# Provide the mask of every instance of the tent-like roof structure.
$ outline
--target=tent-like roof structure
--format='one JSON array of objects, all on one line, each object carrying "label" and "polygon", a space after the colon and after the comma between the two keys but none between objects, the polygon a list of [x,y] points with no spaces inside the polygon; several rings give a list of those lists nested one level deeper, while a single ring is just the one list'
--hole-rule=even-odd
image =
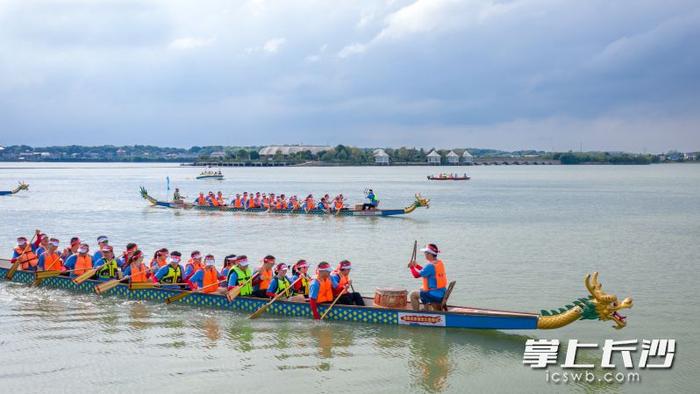
[{"label": "tent-like roof structure", "polygon": [[428,157],[441,157],[441,155],[434,150],[430,152],[427,156]]},{"label": "tent-like roof structure", "polygon": [[376,157],[389,157],[389,155],[382,149],[376,149],[373,154],[375,158]]},{"label": "tent-like roof structure", "polygon": [[445,156],[450,157],[460,157],[453,151],[451,151]]},{"label": "tent-like roof structure", "polygon": [[474,157],[466,150],[465,150],[462,156],[462,157],[467,158]]}]

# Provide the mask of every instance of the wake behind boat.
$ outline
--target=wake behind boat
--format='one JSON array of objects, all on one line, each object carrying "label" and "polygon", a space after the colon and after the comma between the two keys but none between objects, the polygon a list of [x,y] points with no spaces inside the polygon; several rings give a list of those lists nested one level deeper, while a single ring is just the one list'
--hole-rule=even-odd
[{"label": "wake behind boat", "polygon": [[29,189],[29,185],[23,182],[19,182],[18,186],[15,189],[7,191],[0,191],[0,196],[6,195],[10,195],[15,194],[23,190],[27,190]]},{"label": "wake behind boat", "polygon": [[[576,300],[564,307],[552,311],[543,310],[539,313],[516,312],[490,309],[446,305],[442,311],[414,311],[409,306],[402,308],[381,307],[375,304],[373,298],[364,298],[365,306],[349,305],[319,305],[318,313],[327,313],[327,320],[395,325],[403,325],[479,329],[552,329],[562,327],[579,320],[592,320],[611,321],[615,322],[614,328],[620,329],[626,326],[626,318],[617,311],[632,307],[632,300],[628,298],[619,303],[616,296],[602,291],[602,287],[598,281],[598,273],[586,276],[585,283],[590,295]],[[180,298],[176,302],[185,305],[251,313],[269,303],[269,299],[240,296],[230,301],[224,294],[188,292],[188,296]],[[10,281],[27,284],[35,284],[42,287],[61,289],[81,293],[96,293],[96,286],[106,282],[90,279],[77,284],[68,276],[59,275],[38,279],[37,272],[26,270],[16,270]],[[145,287],[133,286],[122,283],[100,294],[135,300],[161,302],[171,297],[182,295],[183,291],[160,288],[155,285]],[[293,318],[313,318],[312,310],[307,302],[284,301],[280,300],[269,305],[264,311],[271,314]],[[0,277],[6,278],[11,265],[9,260],[0,259]]]},{"label": "wake behind boat", "polygon": [[203,203],[190,203],[182,200],[162,201],[150,196],[145,188],[141,186],[140,190],[141,196],[153,206],[178,209],[190,209],[210,211],[218,211],[248,213],[270,213],[281,214],[314,215],[349,216],[378,217],[408,214],[420,207],[429,207],[430,200],[423,197],[416,193],[414,202],[404,208],[394,209],[362,209],[362,204],[358,204],[354,208],[326,209],[315,207],[311,209],[306,209],[299,207],[293,207],[279,208],[271,206],[267,208],[262,206],[250,208],[238,207],[234,204],[228,205],[221,204],[217,205],[210,205]]}]

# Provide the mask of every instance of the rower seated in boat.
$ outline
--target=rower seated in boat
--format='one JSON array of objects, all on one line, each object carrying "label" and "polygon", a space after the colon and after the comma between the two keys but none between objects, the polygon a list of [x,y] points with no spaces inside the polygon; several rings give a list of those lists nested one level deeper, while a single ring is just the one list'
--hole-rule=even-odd
[{"label": "rower seated in boat", "polygon": [[179,188],[175,188],[175,190],[173,196],[173,202],[180,203],[184,202],[185,197],[180,193]]},{"label": "rower seated in boat", "polygon": [[435,244],[429,244],[424,248],[419,250],[423,252],[427,262],[425,266],[421,266],[414,260],[409,263],[409,267],[412,273],[415,278],[422,278],[423,285],[420,291],[413,291],[410,295],[411,304],[413,310],[419,310],[421,301],[427,309],[429,305],[433,307],[441,305],[446,289],[448,283],[443,262],[438,259],[439,249]]},{"label": "rower seated in boat", "polygon": [[122,270],[124,269],[136,250],[138,250],[138,245],[135,243],[128,243],[125,250],[122,254],[122,256],[117,259],[117,262],[119,266]]},{"label": "rower seated in boat", "polygon": [[373,210],[378,208],[379,202],[376,195],[371,188],[369,190],[366,196],[368,202],[363,204],[362,209],[363,211],[368,209]]},{"label": "rower seated in boat", "polygon": [[235,263],[228,272],[228,291],[236,287],[241,287],[239,295],[243,296],[251,296],[253,292],[253,287],[250,279],[253,275],[253,271],[249,266],[247,256],[242,255],[235,258]]},{"label": "rower seated in boat", "polygon": [[181,253],[177,251],[170,252],[170,259],[169,264],[159,269],[155,275],[155,281],[161,284],[163,288],[172,289],[180,289],[180,285],[183,281],[183,271],[180,265],[181,257]]},{"label": "rower seated in boat", "polygon": [[38,241],[35,253],[36,256],[39,257],[46,251],[49,244],[49,237],[45,234],[40,232],[37,236]]},{"label": "rower seated in boat", "polygon": [[[131,283],[143,283],[148,282],[148,272],[152,270],[143,263],[144,257],[143,253],[139,250],[136,250],[133,254],[122,273],[124,277],[128,276]],[[156,264],[156,270],[158,267]]]},{"label": "rower seated in boat", "polygon": [[[114,259],[113,247],[105,244],[101,250],[101,258],[98,260],[93,262],[93,268],[97,268],[96,276],[98,280],[105,281],[115,279],[121,279],[122,275],[117,262],[115,258]],[[126,266],[128,267],[128,265],[133,258],[133,255],[127,262]]]},{"label": "rower seated in boat", "polygon": [[37,268],[40,271],[62,271],[66,269],[63,266],[63,260],[57,252],[60,241],[55,238],[50,238],[47,246],[45,251],[39,256]]},{"label": "rower seated in boat", "polygon": [[278,263],[274,270],[275,275],[270,282],[270,284],[267,289],[267,297],[273,298],[283,293],[285,293],[279,297],[284,300],[303,302],[305,300],[302,294],[299,296],[295,295],[291,286],[293,282],[287,275],[288,267],[285,263]]},{"label": "rower seated in boat", "polygon": [[70,271],[73,271],[70,274],[71,277],[76,277],[81,275],[93,268],[93,264],[92,257],[88,254],[89,250],[89,245],[85,243],[81,243],[77,250],[77,254],[73,254],[65,260],[65,268]]},{"label": "rower seated in boat", "polygon": [[334,291],[341,291],[336,282],[331,277],[331,273],[332,269],[329,263],[325,262],[319,262],[316,272],[316,277],[312,280],[309,291],[309,303],[314,319],[319,320],[320,316],[318,309],[318,304],[329,304],[333,302],[334,298]]},{"label": "rower seated in boat", "polygon": [[[224,278],[228,280],[228,276],[229,272],[235,263],[236,259],[236,254],[231,254],[233,255],[227,255],[224,259],[223,266],[219,274],[219,275],[223,280]],[[222,286],[224,286],[223,283]]]},{"label": "rower seated in boat", "polygon": [[191,257],[185,265],[184,276],[185,281],[189,281],[194,274],[194,273],[203,268],[204,268],[204,264],[202,262],[202,257],[199,251],[196,250],[191,253]]},{"label": "rower seated in boat", "polygon": [[209,206],[209,205],[205,196],[203,192],[200,192],[198,196],[193,202],[195,205],[200,206]]},{"label": "rower seated in boat", "polygon": [[[308,275],[308,265],[306,260],[301,259],[295,264],[292,269],[293,275],[292,279],[294,294],[303,296],[305,298],[309,298],[309,289],[311,280]],[[301,280],[297,280],[300,278],[301,276]]]},{"label": "rower seated in boat", "polygon": [[97,238],[97,249],[93,255],[92,258],[94,263],[102,258],[102,248],[103,248],[109,244],[108,236],[102,235]]},{"label": "rower seated in boat", "polygon": [[160,268],[168,264],[167,257],[168,259],[169,250],[166,248],[161,248],[155,252],[153,257],[149,265],[152,272],[156,272]]},{"label": "rower seated in boat", "polygon": [[195,290],[199,289],[202,293],[216,293],[219,288],[218,284],[220,280],[219,278],[219,274],[215,266],[215,259],[213,255],[209,254],[205,256],[204,263],[204,267],[196,271],[189,280],[192,285],[192,289]]},{"label": "rower seated in boat", "polygon": [[38,242],[34,244],[29,243],[26,237],[22,236],[17,238],[17,246],[13,249],[13,253],[10,262],[13,264],[19,260],[19,268],[23,270],[36,270],[38,263],[38,257],[36,253]]},{"label": "rower seated in boat", "polygon": [[268,255],[263,259],[263,264],[257,271],[258,275],[252,282],[253,288],[252,297],[267,298],[267,290],[273,277],[273,268],[275,264],[276,260],[274,256]]},{"label": "rower seated in boat", "polygon": [[[351,262],[347,260],[343,260],[339,264],[336,270],[331,275],[332,279],[337,283],[337,291],[333,292],[336,297],[344,287],[349,287],[351,288],[352,282],[349,275],[352,267]],[[338,304],[349,305],[355,305],[364,306],[365,304],[363,299],[359,292],[347,291],[338,299]]]}]

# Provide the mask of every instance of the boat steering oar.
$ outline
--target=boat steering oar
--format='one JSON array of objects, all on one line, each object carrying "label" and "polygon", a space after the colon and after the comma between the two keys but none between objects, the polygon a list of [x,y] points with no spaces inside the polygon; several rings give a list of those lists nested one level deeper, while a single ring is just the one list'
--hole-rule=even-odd
[{"label": "boat steering oar", "polygon": [[242,287],[246,286],[253,281],[255,277],[259,276],[259,271],[250,277],[244,284],[236,286],[231,289],[227,291],[226,296],[229,302],[230,302],[234,301],[236,297],[240,294]]},{"label": "boat steering oar", "polygon": [[202,293],[203,290],[210,287],[214,286],[218,286],[222,283],[226,281],[224,280],[214,283],[210,284],[199,289],[192,291],[183,291],[182,293],[166,298],[165,302],[167,305],[185,298],[190,295],[198,293]]},{"label": "boat steering oar", "polygon": [[346,286],[338,295],[331,304],[321,316],[319,320],[322,321],[325,317],[331,310],[343,294],[344,295],[347,291],[348,287]]},{"label": "boat steering oar", "polygon": [[[34,235],[25,247],[21,254],[19,254],[17,258],[8,271],[5,276],[7,280],[12,280],[16,271],[17,271],[21,262],[20,259],[24,255],[29,251],[31,251],[31,245],[35,238],[37,234],[35,233]],[[39,258],[36,256],[33,258],[28,260],[27,262],[32,261]]]},{"label": "boat steering oar", "polygon": [[249,314],[248,319],[254,319],[258,317],[268,309],[270,305],[271,305],[287,292],[288,295],[288,290],[291,291],[294,286],[298,282],[304,277],[300,277],[289,286],[286,290],[284,290],[279,293],[270,301],[262,306],[250,315]]}]

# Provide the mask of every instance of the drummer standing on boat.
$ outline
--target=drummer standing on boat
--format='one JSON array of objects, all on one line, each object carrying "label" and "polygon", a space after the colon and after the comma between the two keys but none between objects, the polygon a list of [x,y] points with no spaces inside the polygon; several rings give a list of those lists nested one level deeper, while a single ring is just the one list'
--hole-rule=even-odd
[{"label": "drummer standing on boat", "polygon": [[415,260],[410,262],[409,265],[411,272],[415,278],[422,278],[423,285],[420,291],[414,291],[410,293],[410,298],[413,310],[419,310],[421,301],[426,306],[430,304],[441,304],[444,297],[447,285],[447,279],[443,262],[438,259],[439,249],[435,244],[429,244],[424,248],[419,250],[424,253],[427,263],[424,267],[417,264]]}]

